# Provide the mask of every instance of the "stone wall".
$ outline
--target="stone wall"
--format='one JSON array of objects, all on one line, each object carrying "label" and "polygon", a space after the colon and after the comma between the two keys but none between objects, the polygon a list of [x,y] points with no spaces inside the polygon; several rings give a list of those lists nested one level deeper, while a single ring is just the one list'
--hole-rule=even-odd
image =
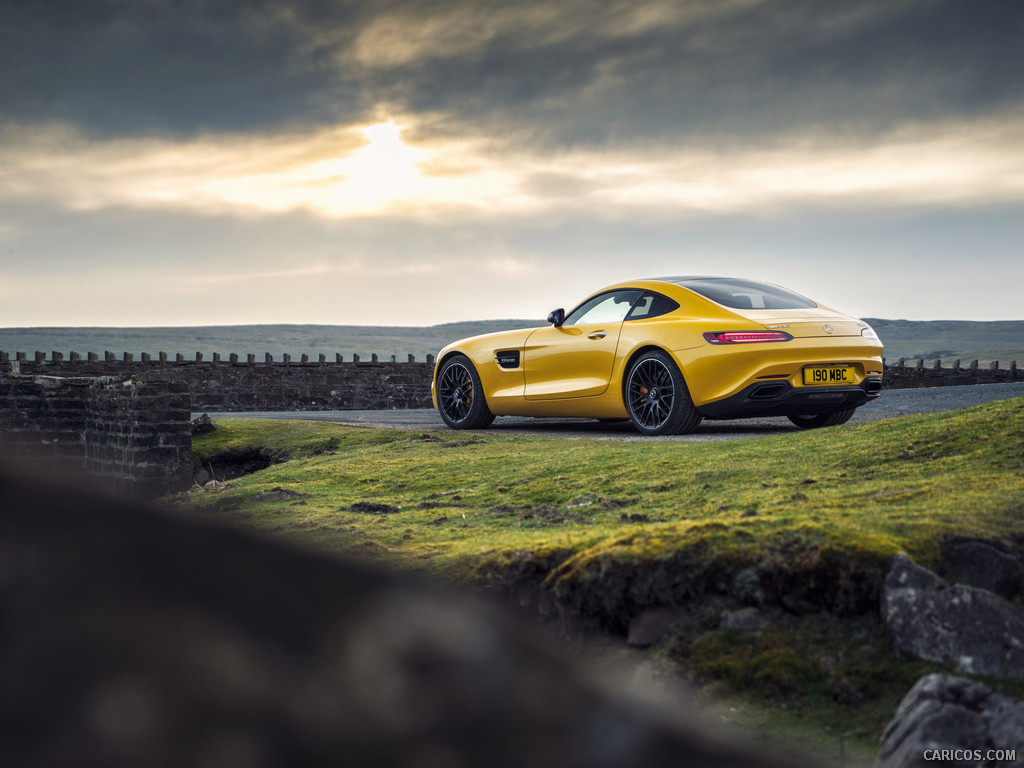
[{"label": "stone wall", "polygon": [[0,448],[4,454],[39,467],[50,467],[55,474],[78,473],[104,489],[137,496],[152,496],[186,487],[191,482],[192,460],[190,417],[191,398],[188,386],[180,382],[80,376],[72,377],[0,374]]},{"label": "stone wall", "polygon": [[996,360],[983,368],[976,359],[965,366],[959,360],[954,360],[944,368],[941,360],[937,360],[930,366],[926,367],[923,360],[918,360],[911,366],[901,359],[895,364],[884,367],[883,387],[890,389],[967,385],[1024,381],[1018,370],[1016,361],[1011,361],[1007,367]]},{"label": "stone wall", "polygon": [[[431,408],[430,389],[434,360],[430,355],[425,362],[381,360],[374,354],[367,362],[355,356],[346,361],[339,355],[329,362],[323,354],[314,362],[303,356],[294,361],[287,355],[275,360],[269,353],[258,360],[256,355],[204,358],[198,353],[194,359],[177,356],[142,354],[139,359],[127,352],[118,357],[110,352],[89,355],[36,352],[33,356],[0,352],[0,368],[6,370],[13,365],[24,374],[72,377],[91,376],[135,377],[140,381],[162,380],[184,384],[192,394],[192,412],[230,412],[260,410],[341,410]],[[1001,365],[997,362],[982,368],[975,362],[962,366],[958,360],[943,368],[940,361],[926,368],[921,361],[909,366],[902,360],[885,367],[884,388],[892,389],[1023,381],[1015,362]]]},{"label": "stone wall", "polygon": [[140,381],[163,380],[184,384],[192,394],[192,411],[224,412],[272,410],[344,410],[429,408],[433,357],[429,356],[426,362],[379,360],[375,354],[368,362],[355,358],[346,362],[339,356],[329,363],[322,355],[318,361],[309,361],[305,356],[294,362],[289,358],[275,360],[268,354],[259,363],[253,354],[243,360],[234,354],[224,361],[218,355],[208,362],[200,356],[193,360],[171,359],[162,354],[155,358],[147,354],[138,360],[128,353],[117,360],[112,354],[65,357],[59,353],[38,353],[31,359],[0,353],[0,365],[8,368],[13,365],[23,374],[69,376],[100,376],[135,377]]}]

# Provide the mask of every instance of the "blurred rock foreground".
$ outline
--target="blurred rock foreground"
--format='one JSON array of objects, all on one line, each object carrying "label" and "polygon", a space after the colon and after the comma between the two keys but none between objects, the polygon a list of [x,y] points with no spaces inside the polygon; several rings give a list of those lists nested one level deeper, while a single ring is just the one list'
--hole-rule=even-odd
[{"label": "blurred rock foreground", "polygon": [[677,766],[728,768],[800,768],[800,761],[704,733],[701,726],[679,722],[673,714],[597,688],[541,646],[528,631],[493,608],[413,581],[316,556],[205,523],[171,518],[135,505],[0,473],[0,766],[246,766],[398,766],[451,768],[485,766]]}]

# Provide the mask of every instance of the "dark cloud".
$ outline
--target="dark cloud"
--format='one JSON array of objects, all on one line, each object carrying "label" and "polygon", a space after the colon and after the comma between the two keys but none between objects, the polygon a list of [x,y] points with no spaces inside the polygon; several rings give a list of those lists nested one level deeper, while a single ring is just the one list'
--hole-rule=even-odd
[{"label": "dark cloud", "polygon": [[400,79],[415,110],[442,108],[470,122],[519,127],[552,144],[606,144],[686,140],[690,137],[745,140],[760,134],[813,130],[878,132],[906,122],[971,117],[1018,107],[1024,102],[1024,82],[1016,74],[1024,70],[1024,6],[1011,3],[929,2],[823,3],[812,0],[784,0],[736,9],[686,24],[609,37],[580,34],[545,45],[491,47],[474,59],[455,57],[409,68]]},{"label": "dark cloud", "polygon": [[[187,133],[208,130],[264,129],[285,124],[343,121],[364,117],[380,104],[432,116],[433,130],[452,130],[470,123],[479,131],[557,146],[679,141],[687,138],[741,140],[760,134],[814,129],[876,132],[904,122],[975,116],[1018,107],[1024,95],[1024,4],[962,0],[866,0],[851,4],[801,0],[708,3],[524,2],[326,2],[154,0],[35,2],[14,0],[0,9],[0,98],[6,119],[24,121],[66,120],[94,134]],[[640,23],[647,12],[657,14],[655,23]]]},{"label": "dark cloud", "polygon": [[[93,134],[192,133],[207,130],[238,130],[325,119],[332,113],[362,108],[354,88],[339,87],[336,73],[324,66],[311,42],[310,30],[326,26],[343,34],[355,14],[342,3],[330,4],[183,0],[106,0],[84,3],[72,0],[41,3],[17,0],[1,5],[0,24],[0,96],[4,118],[25,121],[59,120],[74,123]],[[315,97],[329,88],[341,99],[327,110]]]}]

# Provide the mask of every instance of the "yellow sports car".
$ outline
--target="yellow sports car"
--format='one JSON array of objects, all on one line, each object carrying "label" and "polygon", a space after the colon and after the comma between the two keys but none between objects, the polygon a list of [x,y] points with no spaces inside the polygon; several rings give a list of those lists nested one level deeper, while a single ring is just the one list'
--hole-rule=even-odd
[{"label": "yellow sports car", "polygon": [[627,419],[644,435],[684,434],[693,431],[703,419],[732,419],[762,416],[784,416],[803,429],[846,423],[857,407],[878,396],[882,385],[882,344],[870,326],[776,285],[742,279],[714,277],[667,277],[619,283],[593,294],[568,313],[559,308],[548,314],[549,327],[499,332],[468,338],[446,346],[438,355],[432,383],[432,400],[445,423],[456,429],[486,427],[496,415]]}]

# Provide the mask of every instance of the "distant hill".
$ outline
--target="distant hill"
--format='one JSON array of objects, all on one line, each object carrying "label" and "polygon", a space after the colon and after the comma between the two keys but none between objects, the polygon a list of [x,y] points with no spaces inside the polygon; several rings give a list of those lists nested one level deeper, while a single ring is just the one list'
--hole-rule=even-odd
[{"label": "distant hill", "polygon": [[315,360],[321,352],[333,360],[337,352],[349,361],[354,353],[367,360],[374,352],[386,360],[392,355],[403,362],[411,354],[423,361],[427,354],[435,354],[446,344],[468,336],[508,329],[542,326],[543,320],[493,320],[454,323],[424,327],[334,325],[260,325],[128,328],[92,327],[0,328],[0,351],[12,353],[22,351],[32,356],[36,350],[48,353],[56,349],[66,355],[72,350],[82,353],[112,351],[120,358],[124,351],[138,356],[144,351],[156,357],[157,352],[181,353],[191,360],[200,351],[208,361],[215,352],[226,358],[231,353],[256,355],[260,361],[268,351],[277,359],[287,353],[296,361],[305,353]]},{"label": "distant hill", "polygon": [[872,325],[885,345],[885,355],[888,362],[895,362],[898,358],[952,361],[959,358],[966,364],[975,359],[985,363],[996,360],[1006,363],[1015,359],[1024,365],[1024,321],[924,321],[890,320],[866,318],[865,321]]},{"label": "distant hill", "polygon": [[[230,353],[255,354],[260,361],[268,351],[277,359],[287,353],[295,360],[305,353],[315,360],[321,352],[332,360],[338,352],[348,361],[354,353],[367,360],[374,352],[386,360],[392,355],[403,362],[411,353],[420,361],[448,343],[469,336],[501,330],[542,326],[544,321],[513,319],[462,322],[422,327],[331,325],[258,325],[126,328],[0,328],[0,351],[25,353],[60,351],[67,355],[72,350],[82,353],[112,351],[119,357],[126,351],[138,356],[143,352],[181,354],[192,360],[199,351],[209,360],[215,352],[226,358]],[[958,358],[966,364],[975,358],[986,364],[991,360],[1024,362],[1024,321],[920,321],[867,319],[884,342],[887,361],[894,362],[899,358],[953,361]]]}]

